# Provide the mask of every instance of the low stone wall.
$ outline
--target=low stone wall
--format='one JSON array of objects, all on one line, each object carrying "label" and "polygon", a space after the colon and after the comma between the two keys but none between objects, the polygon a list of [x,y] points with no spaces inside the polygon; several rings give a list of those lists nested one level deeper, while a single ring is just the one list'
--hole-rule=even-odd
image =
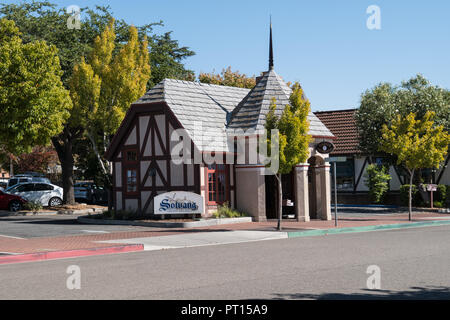
[{"label": "low stone wall", "polygon": [[153,221],[138,221],[116,220],[95,219],[95,216],[81,216],[77,218],[78,222],[86,224],[111,225],[119,225],[142,226],[152,227],[167,228],[192,228],[210,226],[231,224],[252,222],[252,217],[227,218],[217,219],[208,219],[196,221],[188,222],[175,222]]}]

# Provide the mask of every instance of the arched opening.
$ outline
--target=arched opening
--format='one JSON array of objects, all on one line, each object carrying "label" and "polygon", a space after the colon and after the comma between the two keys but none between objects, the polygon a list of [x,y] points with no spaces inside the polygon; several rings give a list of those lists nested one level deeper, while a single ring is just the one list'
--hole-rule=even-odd
[{"label": "arched opening", "polygon": [[308,183],[309,205],[309,211],[310,219],[319,219],[318,210],[318,189],[319,179],[317,169],[318,166],[324,165],[325,161],[321,158],[316,156],[314,156],[308,159],[309,166],[308,173]]},{"label": "arched opening", "polygon": [[[282,190],[283,196],[282,211],[283,219],[291,218],[295,218],[295,209],[294,205],[295,201],[294,188],[294,169],[291,173],[282,175]],[[278,181],[274,175],[266,175],[265,178],[266,209],[266,215],[267,219],[277,219],[278,217],[277,207],[278,201]]]}]

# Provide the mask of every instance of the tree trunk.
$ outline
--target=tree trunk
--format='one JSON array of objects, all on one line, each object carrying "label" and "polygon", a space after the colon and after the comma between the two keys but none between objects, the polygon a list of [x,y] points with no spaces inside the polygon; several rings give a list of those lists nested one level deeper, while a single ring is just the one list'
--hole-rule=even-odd
[{"label": "tree trunk", "polygon": [[12,177],[14,176],[14,170],[12,157],[10,157],[10,169],[9,176]]},{"label": "tree trunk", "polygon": [[412,221],[412,187],[414,171],[413,169],[411,172],[410,170],[410,177],[409,194],[409,221]]},{"label": "tree trunk", "polygon": [[73,148],[74,136],[68,130],[66,127],[63,132],[57,137],[52,138],[53,144],[57,152],[59,160],[61,164],[62,172],[63,198],[63,204],[75,204],[74,189],[74,178],[73,180],[74,172],[73,170],[74,164]]},{"label": "tree trunk", "polygon": [[112,212],[111,211],[113,206],[113,191],[112,180],[111,171],[112,167],[111,165],[105,166],[105,164],[100,153],[96,143],[95,138],[91,131],[88,131],[88,137],[90,141],[95,155],[101,167],[103,175],[104,175],[105,179],[105,187],[107,191],[108,195],[108,211]]},{"label": "tree trunk", "polygon": [[281,231],[282,229],[281,223],[282,221],[282,187],[281,174],[276,174],[275,177],[277,178],[278,184],[278,202],[277,200],[278,208],[278,219],[277,230]]},{"label": "tree trunk", "polygon": [[74,163],[74,159],[72,150],[73,148],[73,142],[67,139],[64,143],[59,145],[59,148],[54,144],[57,151],[58,157],[61,164],[62,172],[63,197],[63,202],[66,204],[75,204],[74,190],[73,169]]}]

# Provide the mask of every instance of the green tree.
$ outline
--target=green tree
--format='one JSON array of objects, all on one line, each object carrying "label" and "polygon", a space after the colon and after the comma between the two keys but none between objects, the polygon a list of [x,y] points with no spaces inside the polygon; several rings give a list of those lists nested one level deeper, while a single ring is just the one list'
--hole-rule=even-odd
[{"label": "green tree", "polygon": [[[46,1],[34,1],[30,3],[12,4],[0,4],[0,16],[15,21],[22,34],[23,42],[27,43],[39,40],[44,40],[58,48],[58,53],[63,73],[61,77],[66,88],[70,88],[70,83],[75,66],[80,64],[82,58],[90,55],[95,38],[105,30],[113,16],[109,7],[95,6],[95,8],[81,8],[82,17],[80,29],[76,30],[67,28],[67,20],[70,16],[64,8],[58,9],[56,5]],[[177,41],[172,39],[170,32],[160,35],[154,33],[152,28],[163,25],[161,21],[136,27],[140,39],[148,38],[148,58],[152,67],[152,77],[147,84],[147,89],[165,78],[172,78],[193,79],[193,72],[184,68],[182,61],[196,53],[185,47],[180,47]],[[86,107],[81,109],[75,107],[61,133],[53,137],[52,141],[61,164],[65,203],[74,203],[73,176],[73,168],[75,164],[75,158],[73,152],[74,144],[85,135],[86,124],[84,111],[89,109]],[[114,20],[115,40],[113,55],[117,55],[126,44],[131,36],[130,25],[123,20]],[[87,157],[88,152],[79,148],[81,153],[77,155],[77,159]],[[91,91],[96,87],[92,82]],[[76,98],[81,100],[85,99],[81,96]],[[76,96],[72,92],[72,99]],[[91,82],[96,80],[92,77]]]},{"label": "green tree", "polygon": [[[306,162],[309,155],[309,144],[312,137],[308,134],[309,128],[309,121],[306,119],[310,111],[310,102],[304,98],[303,91],[299,84],[295,83],[293,87],[293,91],[290,97],[290,104],[286,105],[280,117],[275,114],[277,107],[275,99],[272,99],[269,112],[266,117],[265,129],[267,130],[267,147],[270,152],[272,143],[278,143],[279,147],[279,155],[271,155],[279,158],[279,167],[278,171],[274,173],[278,183],[278,224],[277,229],[281,231],[282,209],[282,174],[289,174],[297,164]],[[272,142],[271,130],[279,130],[277,141]]]},{"label": "green tree", "polygon": [[236,87],[252,89],[256,84],[255,77],[248,77],[247,75],[239,73],[239,71],[232,71],[230,66],[227,68],[222,70],[221,74],[209,73],[200,73],[198,78],[201,83],[229,86]]},{"label": "green tree", "polygon": [[365,184],[369,189],[369,195],[373,202],[378,203],[382,203],[385,195],[389,188],[389,184],[387,183],[391,180],[391,176],[386,172],[386,166],[379,166],[375,164],[370,164],[367,168],[364,175],[366,180]]},{"label": "green tree", "polygon": [[0,113],[4,119],[0,123],[0,140],[3,145],[2,149],[16,155],[25,152],[30,152],[32,147],[36,145],[46,145],[50,143],[50,138],[62,131],[64,124],[69,116],[72,105],[68,92],[64,87],[60,78],[62,73],[56,47],[47,45],[44,41],[34,41],[24,44],[21,39],[19,31],[14,22],[6,19],[0,19]]},{"label": "green tree", "polygon": [[447,153],[450,142],[450,136],[444,129],[443,125],[435,125],[434,120],[436,116],[435,112],[427,111],[421,120],[416,120],[416,113],[411,113],[405,117],[399,115],[394,119],[389,127],[385,124],[382,129],[382,136],[380,150],[397,157],[397,163],[402,165],[408,170],[410,177],[409,200],[409,219],[411,222],[412,216],[412,189],[413,177],[416,170],[424,168],[438,168]]},{"label": "green tree", "polygon": [[416,114],[417,119],[422,119],[428,111],[432,111],[436,113],[435,124],[443,126],[445,130],[450,131],[450,91],[431,85],[429,81],[419,74],[407,81],[402,82],[400,86],[394,86],[388,83],[383,83],[378,85],[372,89],[364,92],[361,97],[361,104],[355,115],[356,124],[359,132],[360,140],[360,149],[365,153],[371,155],[375,155],[380,152],[380,146],[382,137],[381,130],[384,125],[389,125],[394,118],[398,115],[405,117],[412,112]]}]

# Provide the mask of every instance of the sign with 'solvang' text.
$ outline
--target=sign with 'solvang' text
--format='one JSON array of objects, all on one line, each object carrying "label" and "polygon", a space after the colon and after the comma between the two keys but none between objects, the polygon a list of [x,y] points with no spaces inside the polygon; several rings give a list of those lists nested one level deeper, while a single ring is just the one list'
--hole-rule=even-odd
[{"label": "sign with 'solvang' text", "polygon": [[154,214],[202,214],[204,209],[203,208],[203,198],[201,195],[194,193],[182,191],[173,191],[168,193],[160,194],[154,198]]}]

